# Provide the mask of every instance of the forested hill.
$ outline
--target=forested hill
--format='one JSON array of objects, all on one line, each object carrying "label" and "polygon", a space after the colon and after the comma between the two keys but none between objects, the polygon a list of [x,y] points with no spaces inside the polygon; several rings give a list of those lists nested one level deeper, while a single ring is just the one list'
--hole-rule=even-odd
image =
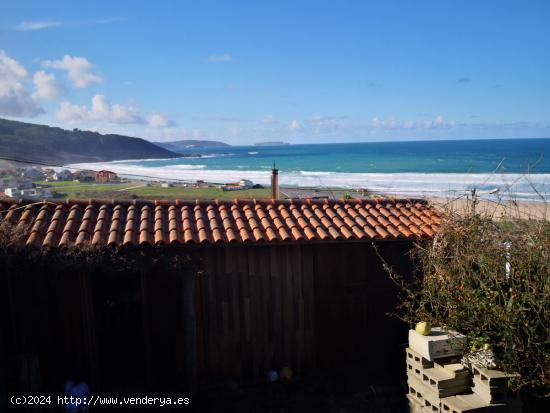
[{"label": "forested hill", "polygon": [[103,135],[99,133],[75,129],[71,131],[58,128],[3,119],[0,119],[0,157],[30,160],[37,162],[56,164],[62,164],[82,162],[107,161],[129,159],[164,158],[178,157],[178,155],[171,151],[156,145],[143,139],[113,134]]}]

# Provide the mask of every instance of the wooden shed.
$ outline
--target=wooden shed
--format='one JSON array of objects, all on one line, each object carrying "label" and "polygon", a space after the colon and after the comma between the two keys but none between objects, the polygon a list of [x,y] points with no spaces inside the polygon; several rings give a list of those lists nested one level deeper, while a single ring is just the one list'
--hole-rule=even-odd
[{"label": "wooden shed", "polygon": [[[92,384],[105,388],[116,385],[117,380],[136,380],[133,384],[148,387],[181,380],[212,380],[263,377],[269,369],[290,366],[299,375],[319,369],[336,369],[360,365],[373,374],[382,366],[401,365],[396,355],[405,341],[405,327],[386,314],[394,310],[398,293],[383,266],[384,262],[405,276],[412,272],[409,250],[414,241],[434,234],[441,220],[436,211],[422,199],[376,199],[368,200],[234,201],[230,202],[104,201],[97,200],[35,203],[0,201],[1,224],[10,226],[28,251],[40,252],[38,265],[25,259],[17,261],[22,275],[11,272],[0,276],[0,361],[31,358],[38,365],[43,389],[62,379],[71,365],[83,366]],[[64,251],[87,251],[93,249],[111,257],[128,258],[132,265],[112,275],[105,266],[98,270],[77,259],[61,267],[48,267]]]}]

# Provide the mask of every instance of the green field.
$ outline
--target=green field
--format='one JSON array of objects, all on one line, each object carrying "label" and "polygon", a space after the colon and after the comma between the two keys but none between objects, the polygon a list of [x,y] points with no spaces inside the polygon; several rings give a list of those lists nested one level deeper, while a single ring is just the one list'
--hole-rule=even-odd
[{"label": "green field", "polygon": [[55,198],[88,198],[111,199],[132,199],[136,198],[151,199],[164,199],[169,200],[180,199],[184,200],[207,199],[214,199],[229,200],[237,198],[244,199],[258,199],[269,198],[271,195],[271,190],[267,188],[233,191],[229,191],[225,192],[218,188],[213,187],[203,188],[196,188],[174,187],[164,188],[159,185],[146,186],[143,182],[117,183],[109,184],[81,183],[73,181],[61,182],[54,182],[36,181],[35,184],[43,186],[51,186]]}]

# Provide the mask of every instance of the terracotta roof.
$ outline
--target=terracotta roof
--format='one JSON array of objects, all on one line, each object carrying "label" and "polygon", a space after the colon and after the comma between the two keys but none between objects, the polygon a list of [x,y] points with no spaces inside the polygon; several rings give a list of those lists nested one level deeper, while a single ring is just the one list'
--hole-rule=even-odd
[{"label": "terracotta roof", "polygon": [[281,242],[323,242],[411,239],[433,235],[441,220],[437,212],[423,200],[389,199],[373,199],[369,200],[278,200],[195,201],[130,201],[72,200],[56,202],[45,201],[41,202],[0,200],[0,222],[9,221],[23,231],[27,245],[50,247],[89,244],[101,246],[156,244],[268,243]]}]

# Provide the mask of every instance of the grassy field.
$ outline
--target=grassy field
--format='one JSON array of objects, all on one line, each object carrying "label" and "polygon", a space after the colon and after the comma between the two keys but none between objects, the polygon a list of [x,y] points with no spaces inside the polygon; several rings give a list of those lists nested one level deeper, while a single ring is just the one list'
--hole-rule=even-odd
[{"label": "grassy field", "polygon": [[271,195],[271,190],[267,188],[233,191],[229,191],[225,192],[218,188],[211,187],[205,188],[196,188],[174,187],[164,188],[159,185],[146,186],[143,182],[117,183],[111,184],[80,183],[75,181],[59,182],[53,182],[37,181],[34,183],[38,185],[51,186],[55,198],[89,198],[112,199],[130,199],[134,198],[155,199],[165,199],[169,200],[178,199],[186,200],[205,199],[218,199],[225,200],[238,198],[245,199],[256,199],[269,198]]}]

